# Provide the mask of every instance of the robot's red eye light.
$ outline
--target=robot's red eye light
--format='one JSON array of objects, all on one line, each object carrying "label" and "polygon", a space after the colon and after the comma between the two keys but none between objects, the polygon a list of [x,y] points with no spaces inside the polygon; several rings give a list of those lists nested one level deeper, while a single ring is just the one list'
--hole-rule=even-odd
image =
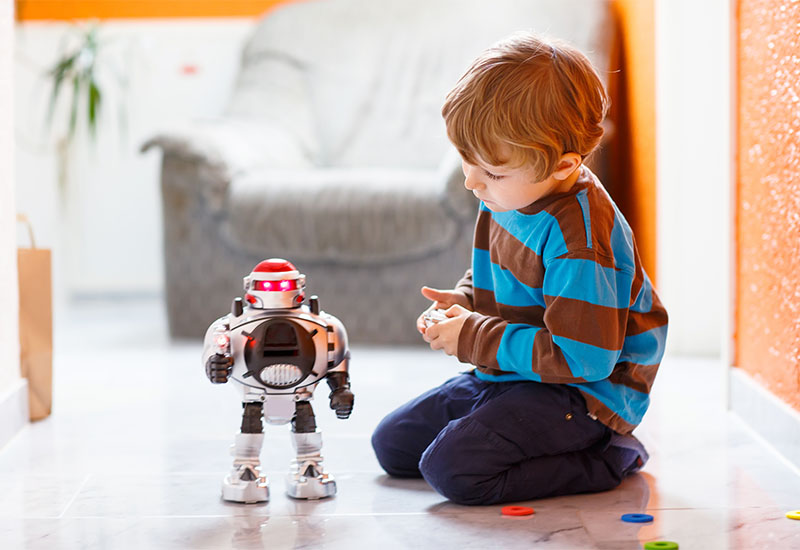
[{"label": "robot's red eye light", "polygon": [[282,280],[278,281],[254,281],[254,290],[261,291],[288,291],[297,289],[297,282],[294,280]]}]

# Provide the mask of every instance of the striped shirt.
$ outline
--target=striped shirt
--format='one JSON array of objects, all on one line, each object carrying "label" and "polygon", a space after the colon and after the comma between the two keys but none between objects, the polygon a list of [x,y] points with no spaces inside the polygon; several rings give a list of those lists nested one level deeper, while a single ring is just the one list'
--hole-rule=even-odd
[{"label": "striped shirt", "polygon": [[549,195],[520,210],[494,213],[481,202],[475,231],[472,267],[455,287],[468,297],[473,308],[459,335],[457,358],[477,367],[476,375],[484,380],[499,381],[523,380],[571,385],[582,392],[591,415],[620,434],[629,433],[639,424],[649,405],[649,393],[664,352],[668,321],[666,312],[642,266],[631,229],[597,178],[585,166],[576,184],[567,192]]}]

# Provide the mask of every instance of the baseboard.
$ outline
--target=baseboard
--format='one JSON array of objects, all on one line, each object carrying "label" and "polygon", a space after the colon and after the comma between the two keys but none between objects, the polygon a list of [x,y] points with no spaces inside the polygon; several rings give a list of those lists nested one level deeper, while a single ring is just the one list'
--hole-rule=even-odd
[{"label": "baseboard", "polygon": [[28,382],[26,378],[21,378],[12,384],[10,388],[0,395],[0,434],[0,449],[17,434],[17,432],[29,423],[28,388]]},{"label": "baseboard", "polygon": [[800,413],[782,401],[750,377],[746,372],[739,368],[730,368],[730,408],[767,443],[800,471]]}]

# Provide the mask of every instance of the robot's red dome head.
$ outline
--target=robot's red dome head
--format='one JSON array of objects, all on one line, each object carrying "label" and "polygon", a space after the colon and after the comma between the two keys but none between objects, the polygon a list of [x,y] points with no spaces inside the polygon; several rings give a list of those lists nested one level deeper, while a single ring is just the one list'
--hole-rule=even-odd
[{"label": "robot's red dome head", "polygon": [[301,306],[304,299],[305,278],[290,261],[278,258],[272,258],[261,262],[255,266],[250,275],[244,278],[245,299],[253,307],[261,309],[292,308]]}]

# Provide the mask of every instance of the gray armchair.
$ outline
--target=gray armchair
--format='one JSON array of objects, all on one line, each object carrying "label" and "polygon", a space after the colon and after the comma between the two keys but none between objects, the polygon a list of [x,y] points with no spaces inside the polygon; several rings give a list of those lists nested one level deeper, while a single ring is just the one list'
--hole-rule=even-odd
[{"label": "gray armchair", "polygon": [[600,0],[403,0],[309,0],[281,6],[262,19],[244,48],[239,75],[227,109],[217,118],[193,122],[154,137],[142,147],[163,149],[162,180],[167,313],[172,336],[200,338],[211,321],[228,310],[232,298],[241,294],[241,280],[262,258],[286,257],[308,276],[308,291],[319,296],[322,308],[341,318],[352,341],[375,343],[420,343],[413,320],[428,304],[418,291],[422,284],[450,288],[469,265],[476,201],[464,188],[459,159],[447,141],[440,111],[445,95],[478,52],[513,31],[533,29],[570,41],[590,54],[602,70],[606,67],[610,38],[607,2]]}]

